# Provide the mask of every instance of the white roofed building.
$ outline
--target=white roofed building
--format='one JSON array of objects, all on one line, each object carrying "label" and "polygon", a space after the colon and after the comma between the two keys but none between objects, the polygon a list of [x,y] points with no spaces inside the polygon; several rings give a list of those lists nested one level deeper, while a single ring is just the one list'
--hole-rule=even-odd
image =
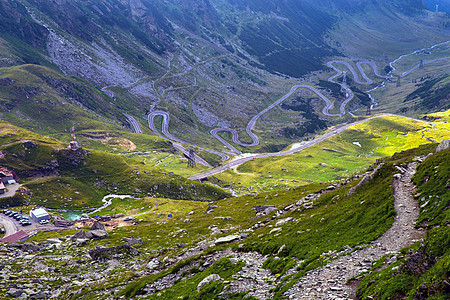
[{"label": "white roofed building", "polygon": [[50,216],[46,211],[46,210],[42,208],[37,208],[39,209],[32,210],[30,213],[30,217],[37,222],[39,222],[43,220],[50,220]]}]

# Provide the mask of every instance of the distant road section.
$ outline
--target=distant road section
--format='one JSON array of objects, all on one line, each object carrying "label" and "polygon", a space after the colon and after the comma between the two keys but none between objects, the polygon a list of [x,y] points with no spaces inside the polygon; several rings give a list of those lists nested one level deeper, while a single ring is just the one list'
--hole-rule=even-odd
[{"label": "distant road section", "polygon": [[[174,143],[183,143],[192,145],[198,148],[207,152],[215,154],[221,157],[222,161],[229,159],[230,157],[220,152],[200,147],[200,146],[194,143],[180,139],[172,135],[168,130],[169,126],[170,117],[168,113],[163,111],[156,111],[148,114],[148,120],[149,128],[157,135],[162,138],[172,140],[174,147],[181,146]],[[153,119],[157,116],[162,116],[162,135],[158,130],[155,125],[155,120]],[[201,164],[200,160],[196,162]]]},{"label": "distant road section", "polygon": [[129,115],[125,113],[124,114],[127,118],[129,122],[132,126],[134,129],[135,133],[141,133],[142,135],[142,131],[138,122],[135,118],[130,115]]},{"label": "distant road section", "polygon": [[260,158],[273,157],[291,154],[305,149],[317,144],[318,143],[330,138],[348,129],[349,127],[367,122],[367,121],[378,118],[392,116],[396,116],[391,114],[384,114],[382,115],[374,116],[369,118],[348,124],[344,125],[340,125],[334,128],[329,132],[323,135],[318,137],[311,141],[306,142],[297,147],[288,150],[275,153],[263,154],[258,154],[241,158],[239,158],[209,171],[194,175],[188,178],[194,180],[198,180],[212,176],[242,164],[253,159]]},{"label": "distant road section", "polygon": [[[260,142],[257,135],[252,132],[258,119],[263,115],[290,97],[299,89],[307,89],[313,92],[325,102],[325,106],[322,111],[323,114],[330,117],[343,117],[346,113],[346,106],[354,97],[354,93],[346,84],[334,81],[344,73],[341,69],[337,68],[336,65],[344,66],[352,75],[354,82],[363,85],[371,85],[375,83],[366,74],[363,65],[366,65],[373,69],[374,75],[385,80],[382,84],[372,89],[372,91],[385,83],[386,80],[397,78],[391,75],[395,67],[392,65],[404,57],[443,45],[450,43],[449,41],[443,43],[437,44],[429,48],[418,50],[412,53],[406,54],[401,56],[389,64],[393,70],[387,76],[381,75],[376,65],[372,62],[364,61],[356,63],[357,70],[348,62],[334,60],[327,63],[328,66],[333,69],[336,73],[328,79],[329,82],[339,84],[342,89],[346,91],[346,99],[340,104],[339,113],[333,114],[329,112],[333,107],[333,103],[316,88],[308,85],[296,85],[291,88],[289,92],[251,118],[246,127],[246,132],[253,142],[245,143],[240,141],[238,132],[231,128],[220,127],[212,129],[210,133],[234,154],[242,154],[239,150],[219,135],[219,132],[227,132],[232,134],[232,142],[240,146],[246,147],[257,146]],[[161,111],[155,111],[148,116],[149,128],[159,136],[178,143],[185,143],[193,145],[205,151],[219,155],[223,161],[229,158],[227,155],[220,152],[202,148],[198,145],[191,142],[185,141],[170,134],[168,130],[169,124],[169,114]],[[231,167],[256,157],[267,157],[259,155],[255,156],[237,159],[219,168],[222,169],[226,166]],[[154,124],[154,117],[162,115],[162,135],[156,128]],[[420,67],[420,63],[409,70],[402,73],[399,77],[403,77]],[[422,62],[424,64],[450,59],[450,57],[446,57]],[[276,154],[272,154],[269,156],[283,155],[289,153],[280,153]],[[217,173],[214,169],[209,172]],[[303,148],[296,148],[297,152]],[[360,122],[364,122],[371,119],[370,118]],[[352,125],[343,125],[347,127]],[[308,143],[308,147],[312,144]]]}]

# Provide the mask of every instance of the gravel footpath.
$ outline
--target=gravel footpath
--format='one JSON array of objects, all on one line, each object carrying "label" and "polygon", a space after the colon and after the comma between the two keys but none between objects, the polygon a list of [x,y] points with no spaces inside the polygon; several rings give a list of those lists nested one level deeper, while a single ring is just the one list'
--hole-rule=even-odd
[{"label": "gravel footpath", "polygon": [[424,232],[414,228],[415,221],[417,220],[419,213],[418,205],[413,196],[415,189],[411,179],[416,170],[418,163],[411,163],[406,166],[397,166],[399,173],[394,175],[393,184],[393,192],[395,200],[394,204],[397,214],[394,222],[391,228],[386,231],[382,236],[370,244],[368,248],[355,251],[350,255],[344,256],[321,268],[310,271],[291,289],[285,293],[286,298],[291,299],[356,299],[354,294],[357,286],[346,284],[347,280],[361,273],[370,269],[372,262],[377,260],[386,254],[392,254],[408,246],[424,236]]}]

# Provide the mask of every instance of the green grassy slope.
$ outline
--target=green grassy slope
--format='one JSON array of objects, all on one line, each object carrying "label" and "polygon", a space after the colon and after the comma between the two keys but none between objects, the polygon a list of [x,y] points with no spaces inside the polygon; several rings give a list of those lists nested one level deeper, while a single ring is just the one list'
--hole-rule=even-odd
[{"label": "green grassy slope", "polygon": [[[417,149],[405,151],[385,160],[385,164],[368,184],[360,186],[352,196],[347,195],[350,188],[357,184],[358,180],[353,181],[334,190],[326,190],[321,185],[312,185],[277,193],[273,192],[254,196],[245,196],[216,202],[217,207],[207,216],[190,215],[197,228],[209,226],[213,217],[233,215],[233,221],[218,221],[213,222],[220,228],[229,228],[236,224],[245,232],[249,233],[249,237],[231,245],[233,249],[243,254],[254,251],[267,256],[262,268],[270,270],[276,285],[274,299],[283,299],[283,293],[296,282],[307,271],[325,264],[339,255],[346,255],[363,244],[373,241],[390,227],[394,219],[392,188],[392,176],[398,172],[394,165],[411,161],[415,156],[428,154],[436,145],[427,145]],[[197,292],[191,288],[194,283],[194,287],[217,267],[213,265],[202,272],[195,271],[210,254],[224,250],[226,246],[217,245],[205,253],[158,274],[143,277],[124,289],[123,295],[132,296],[141,293],[144,286],[170,274],[178,274],[179,269],[185,270],[180,279],[172,286],[146,297],[150,299],[175,299],[183,297],[187,299],[212,299],[227,288],[226,282],[212,285],[207,289]],[[280,217],[276,217],[275,211],[260,219],[251,219],[256,212],[252,209],[257,205],[275,205],[279,211],[309,194],[319,192],[320,196],[312,201],[305,200],[304,205],[290,211]],[[110,285],[106,284],[95,292],[86,292],[86,300]],[[189,224],[177,228],[186,228],[190,234],[193,229]],[[290,269],[296,269],[291,275],[283,276]],[[251,226],[252,230],[244,230]],[[235,265],[237,273],[239,265]],[[183,266],[189,265],[188,270]],[[257,222],[261,226],[254,226]],[[118,283],[110,283],[114,286]],[[231,230],[228,234],[235,232]]]},{"label": "green grassy slope", "polygon": [[[39,132],[52,133],[66,131],[75,124],[81,129],[111,129],[120,130],[126,123],[126,119],[115,106],[112,99],[89,84],[73,77],[65,76],[51,69],[35,65],[23,65],[19,66],[1,69],[0,100],[0,108],[3,118],[16,124]],[[105,122],[105,118],[110,120]]]},{"label": "green grassy slope", "polygon": [[1,123],[2,133],[0,140],[0,148],[4,155],[0,160],[0,164],[11,168],[30,191],[28,197],[24,197],[23,203],[38,204],[51,208],[77,209],[98,206],[102,197],[107,194],[114,193],[130,194],[142,197],[148,195],[168,197],[175,199],[215,200],[228,196],[225,192],[215,187],[191,181],[176,175],[169,174],[158,168],[153,168],[127,157],[95,150],[84,150],[72,151],[65,149],[65,145],[57,141],[34,134],[26,130],[14,127],[7,123]]},{"label": "green grassy slope", "polygon": [[[449,209],[450,201],[450,190],[449,186],[450,170],[450,150],[445,150],[426,159],[419,167],[413,179],[418,188],[416,197],[420,205],[420,213],[417,226],[427,229],[424,241],[416,243],[409,249],[403,249],[399,260],[395,263],[382,270],[376,270],[363,279],[357,294],[362,299],[448,299],[450,288],[448,282],[450,274],[450,230],[448,226],[450,219]],[[383,265],[383,259],[380,264]]]},{"label": "green grassy slope", "polygon": [[[333,137],[314,146],[290,155],[278,157],[251,160],[235,169],[214,176],[226,184],[230,184],[237,190],[243,193],[265,191],[275,189],[282,189],[314,182],[324,182],[338,180],[366,168],[380,158],[392,155],[396,152],[405,150],[434,141],[439,142],[445,138],[449,138],[449,123],[442,119],[436,119],[433,126],[428,123],[400,117],[388,117],[384,118],[378,118],[353,127]],[[443,115],[448,116],[450,111],[445,111]]]},{"label": "green grassy slope", "polygon": [[[49,167],[48,160],[58,160],[58,177],[47,177],[25,183],[31,192],[31,201],[53,205],[70,202],[70,210],[97,204],[92,201],[86,203],[82,196],[95,198],[105,192],[130,193],[143,198],[116,200],[99,214],[123,213],[135,217],[136,223],[110,230],[110,237],[104,240],[92,241],[83,247],[64,246],[35,253],[37,259],[50,266],[57,267],[60,273],[71,278],[87,278],[85,274],[108,267],[108,262],[100,260],[93,265],[84,264],[82,254],[97,247],[123,245],[122,237],[137,236],[142,238],[144,244],[134,246],[140,252],[133,255],[126,253],[118,259],[119,265],[107,276],[94,284],[88,279],[83,286],[47,281],[44,285],[56,288],[65,285],[60,298],[87,299],[104,299],[123,296],[132,297],[144,293],[145,286],[166,276],[178,279],[162,291],[145,296],[150,299],[214,299],[228,287],[227,281],[235,280],[245,264],[230,262],[229,255],[205,265],[213,257],[223,255],[230,246],[235,256],[251,252],[266,255],[262,268],[270,271],[269,279],[274,285],[274,299],[282,299],[284,291],[297,282],[306,271],[324,265],[337,256],[347,254],[378,237],[389,228],[394,219],[392,188],[392,177],[397,171],[395,165],[409,162],[418,156],[424,156],[435,150],[436,144],[427,144],[417,149],[401,151],[392,157],[383,159],[384,164],[371,181],[361,186],[350,197],[347,192],[359,182],[360,176],[334,183],[335,188],[330,189],[327,185],[313,184],[281,191],[223,199],[210,204],[204,202],[168,199],[178,197],[177,188],[183,186],[184,194],[195,199],[203,199],[219,189],[187,181],[176,176],[164,175],[161,170],[148,167],[130,159],[97,151],[91,151],[85,156],[64,150],[59,142],[2,123],[2,151],[7,156],[0,163],[13,167],[23,176],[39,168]],[[442,292],[447,267],[446,250],[448,246],[447,228],[448,190],[448,149],[427,159],[420,165],[414,180],[419,187],[417,196],[422,206],[420,224],[428,230],[424,253],[440,260],[424,275],[412,275],[410,282],[418,290],[423,282],[436,283],[438,293]],[[183,256],[190,249],[211,243],[217,238],[245,232],[248,236],[230,245],[213,244],[206,250]],[[387,290],[388,279],[379,282],[371,278],[362,282],[370,282],[370,289],[361,290],[361,295],[372,295],[378,291]],[[51,262],[50,255],[76,255],[80,257],[76,264],[68,265]],[[213,272],[220,275],[224,280],[207,285],[198,292],[195,286]],[[39,242],[51,237],[63,237],[75,231],[39,233],[33,240]],[[265,216],[256,219],[256,205],[273,205],[276,209]],[[158,272],[148,270],[145,264],[157,257],[163,261]],[[164,186],[169,180],[172,188],[154,191],[146,188],[155,184]],[[27,137],[39,143],[38,147],[23,143],[22,137]],[[39,272],[28,270],[27,279],[42,276]],[[25,270],[26,263],[15,267],[18,275]],[[286,208],[302,199],[302,204],[291,210]],[[102,181],[106,184],[93,190],[91,185]],[[24,281],[19,277],[7,281],[20,284]],[[235,294],[232,299],[244,299],[246,294]],[[154,197],[144,197],[149,190]],[[46,199],[40,189],[47,190]],[[6,286],[0,285],[0,291],[5,291]],[[215,200],[225,195],[217,194]],[[390,290],[398,285],[389,285]],[[136,187],[143,192],[133,191]],[[284,210],[282,216],[276,213]],[[48,197],[54,194],[59,197]]]}]

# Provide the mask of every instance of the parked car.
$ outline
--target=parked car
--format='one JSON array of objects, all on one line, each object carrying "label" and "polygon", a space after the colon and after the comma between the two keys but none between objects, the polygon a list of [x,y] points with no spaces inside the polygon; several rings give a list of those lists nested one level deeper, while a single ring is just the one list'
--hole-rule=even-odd
[{"label": "parked car", "polygon": [[15,212],[11,211],[9,211],[4,214],[8,216],[9,216],[13,214]]},{"label": "parked car", "polygon": [[19,215],[15,215],[14,218],[15,219],[19,221],[20,221],[20,220],[22,217],[22,215],[18,214]]},{"label": "parked car", "polygon": [[50,222],[47,220],[41,220],[39,223],[43,225],[44,224],[46,224]]},{"label": "parked car", "polygon": [[13,218],[17,215],[19,214],[17,212],[13,212],[13,213],[9,215],[9,216]]},{"label": "parked car", "polygon": [[26,222],[22,223],[22,226],[27,226],[31,225],[31,222],[27,221],[29,222]]},{"label": "parked car", "polygon": [[4,227],[0,228],[0,234],[5,234],[5,232],[6,232],[4,228],[2,228]]}]

